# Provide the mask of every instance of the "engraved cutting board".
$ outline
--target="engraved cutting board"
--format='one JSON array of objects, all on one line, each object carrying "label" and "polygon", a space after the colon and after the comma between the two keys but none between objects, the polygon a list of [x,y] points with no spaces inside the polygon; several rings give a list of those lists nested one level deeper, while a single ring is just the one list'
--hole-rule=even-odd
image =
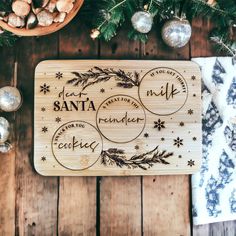
[{"label": "engraved cutting board", "polygon": [[109,60],[59,60],[55,61],[43,61],[36,67],[35,74],[34,141],[34,162],[37,172],[46,176],[86,176],[131,175],[187,174],[195,173],[199,168],[201,163],[201,77],[199,68],[195,63],[188,61],[131,61]]}]

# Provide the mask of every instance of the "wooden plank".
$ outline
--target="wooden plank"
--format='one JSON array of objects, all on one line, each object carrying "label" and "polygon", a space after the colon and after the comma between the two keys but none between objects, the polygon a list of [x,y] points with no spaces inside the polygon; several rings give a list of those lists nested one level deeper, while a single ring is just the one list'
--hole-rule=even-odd
[{"label": "wooden plank", "polygon": [[141,185],[140,178],[138,177],[102,177],[100,185],[100,235],[115,235],[119,236],[126,235],[141,235],[141,193],[140,189]]},{"label": "wooden plank", "polygon": [[91,236],[96,234],[96,177],[79,177],[75,178],[71,177],[61,177],[60,180],[59,205],[58,231],[58,235],[91,235]]},{"label": "wooden plank", "polygon": [[[15,235],[15,147],[16,143],[14,142],[15,136],[15,131],[14,127],[15,117],[14,113],[1,113],[0,116],[7,118],[11,125],[11,130],[10,141],[13,146],[13,150],[10,151],[10,153],[4,154],[0,153],[0,172],[1,174],[0,181],[0,235]],[[0,51],[0,87],[14,85],[13,77],[14,65],[14,48],[1,48]]]},{"label": "wooden plank", "polygon": [[213,44],[209,39],[209,33],[213,27],[212,23],[209,22],[209,20],[200,18],[202,19],[197,19],[193,20],[192,25],[192,30],[191,44],[191,57],[206,57],[210,56],[215,55],[217,54],[215,50],[214,49]]},{"label": "wooden plank", "polygon": [[93,41],[90,37],[90,30],[86,24],[81,20],[80,15],[78,15],[69,25],[59,32],[59,55],[60,59],[88,59],[97,58],[98,56],[98,41]]},{"label": "wooden plank", "polygon": [[166,236],[173,235],[190,235],[189,203],[189,187],[188,182],[186,177],[178,176],[160,176],[156,177],[143,177],[143,225],[144,229],[143,231],[144,235],[162,235]]},{"label": "wooden plank", "polygon": [[[35,90],[34,161],[36,170],[43,175],[53,176],[57,175],[62,176],[96,176],[170,174],[193,173],[200,168],[201,144],[201,77],[199,68],[195,63],[187,61],[173,61],[107,60],[56,60],[54,61],[44,61],[38,65],[35,74]],[[82,80],[86,81],[81,85],[76,82]],[[94,77],[95,72],[100,77]],[[47,112],[41,111],[43,107]]]},{"label": "wooden plank", "polygon": [[[135,235],[137,236],[142,234],[141,217],[141,177],[102,177],[99,183],[100,194],[98,198],[100,201],[100,224],[99,231],[100,235]],[[131,59],[138,58],[140,51],[140,47],[139,43],[127,40],[127,32],[123,31],[115,38],[111,42],[107,43],[103,42],[101,44],[101,58],[120,59],[118,58],[127,59]]]},{"label": "wooden plank", "polygon": [[[212,224],[210,224],[210,235],[215,235],[219,234],[220,235],[221,234],[223,236],[230,236],[234,235],[235,236],[236,234],[236,220],[233,221],[221,222],[220,222]],[[219,233],[220,231],[220,234]]]},{"label": "wooden plank", "polygon": [[107,42],[102,41],[101,44],[100,51],[100,55],[101,59],[123,59],[121,60],[128,59],[138,59],[140,56],[140,46],[139,42],[129,40],[127,37],[128,32],[125,30],[123,30],[119,32],[118,36],[112,39],[111,41]]},{"label": "wooden plank", "polygon": [[202,235],[206,236],[211,235],[210,232],[210,224],[206,224],[206,225],[193,226],[193,234],[191,235],[196,236],[204,236]]},{"label": "wooden plank", "polygon": [[32,141],[33,103],[33,94],[34,72],[35,66],[43,59],[55,58],[57,55],[57,34],[46,37],[38,38],[27,38],[21,39],[17,45],[18,77],[18,85],[22,92],[23,93],[24,101],[22,108],[17,112],[16,121],[17,142],[16,151],[16,189],[17,193],[16,204],[16,235],[56,235],[57,229],[57,208],[58,186],[58,182],[57,178],[46,178],[39,175],[33,170],[32,153],[32,149],[33,145]]},{"label": "wooden plank", "polygon": [[236,221],[228,221],[224,222],[220,222],[203,225],[194,226],[193,235],[196,236],[203,236],[201,235],[208,236],[216,235],[219,236],[231,236],[236,235]]},{"label": "wooden plank", "polygon": [[[58,227],[58,235],[80,235],[91,236],[96,234],[96,177],[79,177],[75,178],[65,177],[60,177],[59,194],[59,204]],[[98,46],[97,42],[93,41],[89,38],[89,30],[87,26],[80,21],[80,17],[76,17],[75,21],[60,32],[59,36],[60,40],[59,45],[59,58],[97,58]]]},{"label": "wooden plank", "polygon": [[[194,57],[220,56],[224,55],[224,54],[216,52],[214,49],[212,42],[209,41],[209,33],[212,28],[212,23],[207,20],[201,19],[195,19],[192,23],[193,29],[193,33],[191,43],[191,56]],[[210,224],[195,226],[193,226],[193,236],[208,235],[216,235],[223,236],[236,235],[236,219],[235,221],[221,222]]]},{"label": "wooden plank", "polygon": [[[183,235],[187,236],[190,235],[190,201],[189,197],[190,193],[189,177],[185,175],[180,176],[171,176],[149,177],[143,177],[143,216],[143,235],[160,235],[164,236],[175,235]],[[189,45],[186,45],[184,48],[175,50],[168,47],[163,44],[160,34],[156,35],[154,31],[149,35],[149,40],[145,47],[145,52],[142,47],[142,59],[167,59],[171,60],[176,59],[189,59]]]}]

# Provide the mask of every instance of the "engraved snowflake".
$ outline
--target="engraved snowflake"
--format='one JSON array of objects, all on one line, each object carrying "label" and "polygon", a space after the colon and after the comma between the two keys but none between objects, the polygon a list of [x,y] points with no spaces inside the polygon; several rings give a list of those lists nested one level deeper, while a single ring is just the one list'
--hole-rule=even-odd
[{"label": "engraved snowflake", "polygon": [[44,156],[42,156],[41,159],[43,162],[46,161],[46,157]]},{"label": "engraved snowflake", "polygon": [[139,150],[139,146],[137,144],[135,147],[135,150]]},{"label": "engraved snowflake", "polygon": [[62,122],[61,121],[61,118],[60,117],[56,117],[55,121],[58,123]]},{"label": "engraved snowflake", "polygon": [[44,133],[48,132],[48,128],[44,126],[43,128],[42,126],[42,132],[44,132]]},{"label": "engraved snowflake", "polygon": [[180,122],[179,124],[182,128],[184,126],[184,122]]},{"label": "engraved snowflake", "polygon": [[195,137],[192,138],[194,142],[195,141],[198,139]]},{"label": "engraved snowflake", "polygon": [[41,109],[42,112],[45,112],[46,110],[45,106],[44,108],[43,106]]},{"label": "engraved snowflake", "polygon": [[50,88],[49,90],[50,86],[49,86],[45,83],[41,86],[40,87],[41,90],[39,91],[42,92],[45,94],[48,92],[50,92]]},{"label": "engraved snowflake", "polygon": [[165,121],[161,121],[159,118],[158,121],[154,121],[154,128],[157,128],[159,131],[163,128],[165,128]]},{"label": "engraved snowflake", "polygon": [[63,78],[63,73],[59,72],[56,73],[56,78],[59,79]]},{"label": "engraved snowflake", "polygon": [[189,109],[188,112],[189,115],[192,115],[193,114],[193,110],[191,109]]},{"label": "engraved snowflake", "polygon": [[101,89],[100,90],[101,93],[105,93],[105,89],[103,88]]},{"label": "engraved snowflake", "polygon": [[178,148],[183,145],[183,139],[180,139],[178,136],[175,140],[174,138],[174,145],[178,147]]},{"label": "engraved snowflake", "polygon": [[195,78],[197,77],[193,75],[191,78],[193,80],[197,79]]},{"label": "engraved snowflake", "polygon": [[195,161],[194,161],[191,159],[189,160],[187,165],[191,167],[195,165]]},{"label": "engraved snowflake", "polygon": [[149,134],[148,133],[144,133],[144,137],[147,138],[149,137]]}]

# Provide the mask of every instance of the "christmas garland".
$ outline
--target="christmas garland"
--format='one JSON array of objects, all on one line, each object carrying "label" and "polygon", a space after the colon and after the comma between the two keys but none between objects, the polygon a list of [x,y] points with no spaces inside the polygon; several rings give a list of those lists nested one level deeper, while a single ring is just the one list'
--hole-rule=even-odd
[{"label": "christmas garland", "polygon": [[[86,0],[79,16],[90,23],[92,29],[91,34],[92,39],[100,38],[108,41],[112,39],[121,27],[129,28],[128,38],[145,42],[148,40],[148,34],[154,27],[154,25],[162,26],[162,37],[164,42],[171,47],[180,48],[187,44],[191,36],[192,29],[189,22],[195,17],[207,17],[213,21],[215,28],[209,37],[219,48],[224,50],[232,56],[236,56],[236,45],[233,39],[233,31],[236,26],[236,4],[235,0],[149,0]],[[12,34],[0,31],[0,46],[6,45],[11,46],[16,39]],[[0,3],[0,12],[8,12],[11,8],[13,0],[2,0]],[[158,29],[161,27],[155,27]]]},{"label": "christmas garland", "polygon": [[152,0],[139,0],[135,1],[131,0],[101,0],[99,1],[87,0],[85,9],[90,9],[90,13],[87,15],[93,15],[93,22],[91,22],[94,28],[91,32],[91,39],[100,38],[108,41],[114,37],[119,29],[123,26],[130,29],[128,34],[128,38],[145,42],[148,40],[148,33],[154,28],[153,25],[156,24],[160,25],[164,24],[161,31],[163,40],[166,44],[172,47],[179,48],[187,44],[191,36],[191,26],[189,22],[195,17],[206,17],[212,20],[215,24],[215,28],[209,37],[218,47],[218,49],[223,49],[231,55],[236,56],[236,46],[234,42],[232,33],[235,26],[236,14],[236,2],[233,0]]}]

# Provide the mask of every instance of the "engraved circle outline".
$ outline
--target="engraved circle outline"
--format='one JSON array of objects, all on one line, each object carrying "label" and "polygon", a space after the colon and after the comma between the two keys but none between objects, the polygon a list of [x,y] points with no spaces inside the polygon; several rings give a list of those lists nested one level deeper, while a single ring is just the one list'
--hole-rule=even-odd
[{"label": "engraved circle outline", "polygon": [[[75,121],[70,121],[66,123],[65,123],[62,125],[54,132],[51,143],[51,150],[54,157],[57,162],[63,167],[69,170],[74,171],[82,171],[90,168],[97,163],[97,162],[101,156],[101,154],[103,150],[103,141],[102,136],[97,128],[93,125],[85,121],[77,120],[73,120]],[[68,123],[72,123],[73,122],[78,122],[85,123],[93,127],[98,133],[101,139],[101,146],[102,144],[101,152],[97,159],[94,163],[87,167],[82,169],[74,169],[67,167],[61,163],[60,162],[56,157],[55,153],[54,155],[53,146],[53,142],[55,134],[57,133],[59,129],[65,125],[70,124]]]},{"label": "engraved circle outline", "polygon": [[[141,80],[140,79],[140,83],[138,87],[138,96],[141,103],[144,108],[151,113],[155,115],[162,116],[167,116],[175,114],[177,112],[182,109],[185,105],[188,99],[189,94],[189,90],[188,85],[185,78],[181,73],[174,69],[167,67],[158,67],[154,68],[145,73]],[[144,104],[141,98],[140,93],[141,85],[144,78],[144,77],[152,71],[155,70],[159,69],[162,68],[172,70],[178,73],[184,81],[185,82],[187,91],[187,95],[183,104],[179,109],[171,113],[165,114],[161,114],[155,113],[148,109]]]},{"label": "engraved circle outline", "polygon": [[[139,102],[138,99],[135,98],[131,96],[124,94],[115,94],[117,95],[113,95],[109,97],[104,100],[103,101],[99,106],[96,113],[96,124],[97,128],[103,137],[109,141],[114,142],[112,143],[122,144],[129,143],[137,139],[142,133],[146,126],[146,113],[144,108],[142,104],[142,103]],[[121,142],[114,141],[106,137],[101,131],[98,125],[97,119],[98,117],[98,113],[103,103],[109,99],[113,97],[117,97],[115,96],[124,96],[129,97],[136,101],[140,106],[143,111],[144,115],[144,123],[143,127],[141,131],[136,137],[129,141]]]}]

